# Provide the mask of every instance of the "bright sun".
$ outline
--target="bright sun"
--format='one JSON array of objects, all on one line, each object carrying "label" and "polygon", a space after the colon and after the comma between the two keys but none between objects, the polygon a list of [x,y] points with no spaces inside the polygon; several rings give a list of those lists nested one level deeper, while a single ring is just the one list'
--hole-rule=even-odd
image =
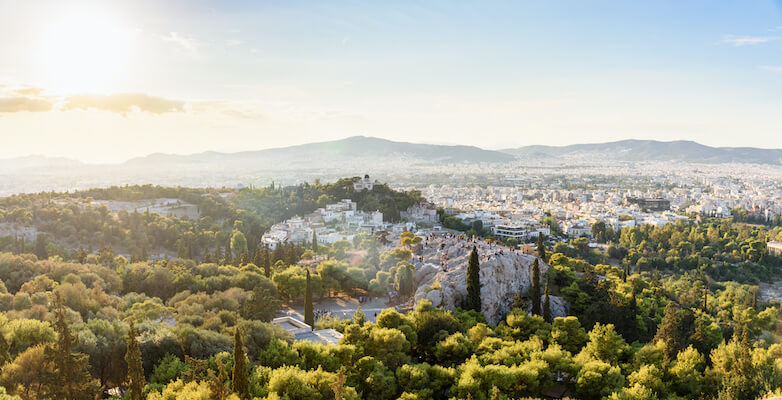
[{"label": "bright sun", "polygon": [[97,9],[65,9],[62,14],[54,16],[51,22],[41,29],[38,64],[41,79],[45,81],[47,86],[60,91],[72,93],[100,93],[108,91],[114,82],[127,72],[128,55],[131,32],[120,27],[110,14]]}]

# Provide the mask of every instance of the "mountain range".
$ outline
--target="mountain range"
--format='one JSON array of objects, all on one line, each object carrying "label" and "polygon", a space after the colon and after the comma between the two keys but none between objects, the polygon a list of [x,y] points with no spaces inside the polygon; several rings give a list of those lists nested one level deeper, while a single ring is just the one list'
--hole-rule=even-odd
[{"label": "mountain range", "polygon": [[591,158],[630,161],[673,161],[699,163],[743,163],[776,164],[782,163],[782,149],[764,149],[748,147],[711,147],[691,141],[670,141],[666,142],[650,140],[624,140],[614,142],[590,144],[578,144],[563,146],[527,146],[519,148],[501,150],[506,153],[514,155],[520,159],[553,157],[558,158]]},{"label": "mountain range", "polygon": [[[573,160],[670,161],[704,163],[732,163],[782,164],[782,150],[745,147],[712,147],[690,141],[623,140],[614,142],[560,146],[535,145],[499,150],[488,150],[473,146],[436,145],[394,141],[372,137],[354,136],[345,139],[254,151],[224,153],[211,151],[187,155],[157,153],[131,159],[113,167],[132,169],[178,169],[192,167],[199,169],[270,169],[275,170],[352,167],[404,162],[420,165],[430,165],[460,163],[505,163],[530,159],[541,160],[549,159],[562,161]],[[0,160],[0,172],[94,167],[74,160],[40,156],[29,156],[17,158]]]}]

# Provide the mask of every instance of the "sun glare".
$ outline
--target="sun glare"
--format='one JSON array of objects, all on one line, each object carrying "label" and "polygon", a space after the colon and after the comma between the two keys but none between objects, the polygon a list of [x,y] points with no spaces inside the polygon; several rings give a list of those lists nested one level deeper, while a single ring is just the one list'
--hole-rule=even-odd
[{"label": "sun glare", "polygon": [[54,16],[50,22],[40,29],[40,45],[38,49],[40,76],[51,89],[70,93],[102,93],[108,91],[121,75],[126,73],[131,32],[122,28],[110,13],[92,9],[67,9],[64,13]]}]

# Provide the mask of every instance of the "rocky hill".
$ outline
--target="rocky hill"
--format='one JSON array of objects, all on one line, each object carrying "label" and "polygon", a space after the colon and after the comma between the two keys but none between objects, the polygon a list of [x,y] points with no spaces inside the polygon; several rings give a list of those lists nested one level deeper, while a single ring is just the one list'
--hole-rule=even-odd
[{"label": "rocky hill", "polygon": [[[415,302],[425,298],[430,300],[433,304],[451,310],[460,305],[466,294],[466,273],[469,254],[473,245],[477,246],[480,258],[480,271],[482,311],[488,322],[494,324],[502,320],[512,307],[513,301],[519,290],[526,295],[531,284],[531,267],[534,260],[534,256],[512,251],[505,247],[488,243],[480,240],[473,241],[450,238],[435,237],[423,240],[423,249],[416,260],[416,273],[415,277],[417,288],[415,295]],[[556,296],[550,296],[552,316],[567,316],[568,303]],[[541,275],[547,271],[549,266],[540,260]]]}]

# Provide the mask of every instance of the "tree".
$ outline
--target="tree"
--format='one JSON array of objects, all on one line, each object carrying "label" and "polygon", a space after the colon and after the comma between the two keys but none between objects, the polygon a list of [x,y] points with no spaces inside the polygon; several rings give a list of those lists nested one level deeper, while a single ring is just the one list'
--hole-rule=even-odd
[{"label": "tree", "polygon": [[532,267],[532,280],[531,284],[530,295],[532,303],[532,314],[537,315],[541,315],[541,305],[540,300],[541,296],[540,283],[540,271],[538,259],[537,257],[533,262]]},{"label": "tree", "polygon": [[4,366],[0,375],[0,387],[6,387],[11,394],[21,395],[25,399],[43,399],[48,398],[47,388],[44,384],[42,377],[52,373],[51,364],[46,361],[44,345],[37,345],[27,349],[19,354],[12,362]]},{"label": "tree", "polygon": [[216,374],[210,369],[208,373],[208,387],[211,394],[210,399],[217,400],[226,400],[229,395],[229,391],[225,383],[228,379],[223,362],[220,358],[215,358],[218,368],[218,373]]},{"label": "tree", "polygon": [[585,353],[596,359],[613,365],[617,365],[631,351],[625,340],[614,330],[614,325],[610,324],[602,325],[598,321],[588,335],[590,340],[585,347]]},{"label": "tree", "polygon": [[336,379],[330,386],[334,393],[335,400],[344,400],[345,386],[346,377],[345,372],[345,368],[343,365],[337,373]]},{"label": "tree", "polygon": [[48,241],[45,235],[41,234],[38,234],[35,240],[34,249],[36,257],[41,260],[45,260],[49,258],[48,257],[46,246]]},{"label": "tree", "polygon": [[558,317],[554,319],[552,326],[551,339],[573,354],[575,354],[586,344],[589,337],[576,316],[568,316],[566,317]]},{"label": "tree", "polygon": [[313,229],[312,244],[312,250],[317,254],[319,246],[318,245],[317,236],[315,231]]},{"label": "tree", "polygon": [[230,247],[232,252],[235,259],[239,259],[248,253],[248,249],[247,240],[244,234],[238,229],[234,229],[231,236],[230,243]]},{"label": "tree", "polygon": [[481,298],[480,267],[478,255],[476,246],[473,246],[469,259],[467,271],[467,279],[466,286],[467,294],[465,304],[465,309],[470,310],[481,311]]},{"label": "tree", "polygon": [[366,318],[361,306],[358,306],[352,317],[352,322],[361,326],[363,326]]},{"label": "tree", "polygon": [[538,256],[542,259],[546,260],[546,250],[544,242],[544,237],[543,233],[539,233],[538,235],[537,246],[537,250]]},{"label": "tree", "polygon": [[269,285],[272,287],[255,286],[245,302],[242,310],[242,314],[245,319],[267,321],[271,321],[282,303],[278,297],[273,286]]},{"label": "tree", "polygon": [[264,273],[267,278],[271,278],[271,255],[268,247],[264,243],[263,254],[263,265]]},{"label": "tree", "polygon": [[75,348],[77,352],[88,354],[89,358],[92,374],[99,379],[101,386],[110,388],[125,384],[127,377],[127,370],[124,358],[126,351],[127,326],[119,320],[108,321],[104,319],[92,318],[85,324],[75,325],[74,333],[80,339]]},{"label": "tree", "polygon": [[77,342],[67,325],[65,307],[61,299],[57,295],[56,300],[57,309],[55,316],[54,328],[58,335],[58,340],[53,344],[48,345],[45,349],[45,358],[53,367],[52,372],[41,376],[41,380],[48,389],[53,398],[71,400],[93,398],[100,388],[98,382],[91,377],[87,355],[80,353],[73,353],[73,348]]},{"label": "tree", "polygon": [[543,308],[543,317],[546,322],[551,323],[552,321],[551,309],[550,305],[549,290],[549,286],[547,282],[545,289],[545,292]]},{"label": "tree", "polygon": [[400,262],[397,267],[397,271],[395,277],[396,288],[399,293],[406,296],[412,294],[414,290],[414,267],[412,264],[405,262]]},{"label": "tree", "polygon": [[304,313],[305,323],[313,327],[315,322],[314,319],[313,301],[312,294],[312,290],[310,278],[310,272],[307,268],[306,275],[306,281],[305,302],[305,306]]},{"label": "tree", "polygon": [[131,400],[141,400],[145,399],[144,387],[146,384],[145,380],[141,353],[139,344],[137,340],[138,333],[136,330],[135,325],[131,322],[127,335],[126,344],[126,352],[125,359],[128,366],[128,382],[130,397]]},{"label": "tree", "polygon": [[686,339],[680,335],[680,322],[676,307],[673,302],[669,302],[664,311],[663,318],[658,326],[656,336],[655,334],[654,342],[661,340],[666,344],[665,357],[666,361],[671,361],[675,358],[679,351],[683,349],[686,344]]},{"label": "tree", "polygon": [[241,400],[246,400],[250,398],[247,364],[246,356],[244,351],[243,344],[239,328],[237,327],[234,332],[233,368],[232,373],[232,384],[233,392],[237,394]]}]

